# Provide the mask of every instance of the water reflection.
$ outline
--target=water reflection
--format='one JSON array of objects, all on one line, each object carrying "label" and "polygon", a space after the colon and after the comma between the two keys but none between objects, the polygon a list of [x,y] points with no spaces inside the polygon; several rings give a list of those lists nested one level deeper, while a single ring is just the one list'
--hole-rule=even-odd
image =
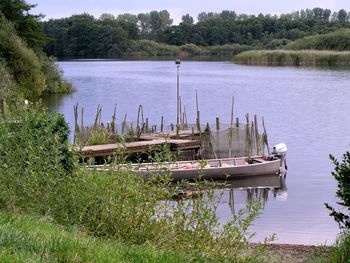
[{"label": "water reflection", "polygon": [[281,201],[286,201],[288,196],[286,181],[286,174],[284,175],[269,175],[257,176],[246,178],[242,178],[231,180],[226,185],[224,191],[228,193],[228,203],[226,198],[227,194],[224,194],[224,198],[219,202],[222,204],[228,204],[230,210],[233,215],[240,209],[244,206],[249,203],[258,202],[262,204],[262,209],[264,209],[269,197]]}]

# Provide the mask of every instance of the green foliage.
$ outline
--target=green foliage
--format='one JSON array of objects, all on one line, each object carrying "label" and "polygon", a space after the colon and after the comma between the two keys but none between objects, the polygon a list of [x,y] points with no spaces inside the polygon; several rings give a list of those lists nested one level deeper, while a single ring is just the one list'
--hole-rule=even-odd
[{"label": "green foliage", "polygon": [[150,40],[139,40],[137,41],[132,41],[128,49],[128,55],[133,56],[144,56],[148,57],[165,56],[174,56],[179,52],[179,48],[175,46],[168,45],[160,43]]},{"label": "green foliage", "polygon": [[7,68],[6,63],[2,60],[0,60],[0,97],[2,98],[6,98],[10,97],[14,90],[15,91],[16,89],[16,85],[12,77]]},{"label": "green foliage", "polygon": [[186,44],[181,46],[180,45],[180,50],[187,52],[190,55],[200,55],[202,51],[202,49],[194,44]]},{"label": "green foliage", "polygon": [[109,141],[109,139],[112,134],[105,129],[100,128],[98,129],[93,129],[90,134],[87,140],[84,144],[87,145],[96,145],[107,144]]},{"label": "green foliage", "polygon": [[7,21],[4,16],[0,14],[0,55],[5,61],[10,72],[24,96],[29,97],[41,95],[45,88],[45,79],[43,74],[41,71],[41,66],[39,60],[34,51],[27,47],[25,43],[17,36],[12,24]]},{"label": "green foliage", "polygon": [[311,262],[324,263],[346,263],[350,262],[350,234],[349,232],[345,232],[338,237],[336,242],[334,246],[326,248],[322,248],[322,247],[317,250],[315,254],[315,259]]},{"label": "green foliage", "polygon": [[48,211],[50,202],[59,202],[58,191],[59,182],[72,174],[74,164],[71,153],[68,148],[68,135],[69,131],[62,115],[55,113],[48,114],[44,112],[31,109],[22,113],[18,112],[12,116],[10,115],[0,121],[0,182],[1,193],[0,202],[2,207],[12,208],[15,207],[35,210],[44,213]]},{"label": "green foliage", "polygon": [[240,53],[251,49],[252,47],[244,45],[234,44],[230,45],[214,46],[209,46],[204,49],[202,53],[203,55],[214,56],[233,56]]},{"label": "green foliage", "polygon": [[343,155],[343,162],[339,162],[334,156],[330,155],[330,158],[335,166],[334,170],[332,173],[338,184],[338,188],[336,194],[340,200],[338,204],[344,207],[344,210],[337,211],[332,207],[328,204],[325,204],[327,208],[331,211],[330,215],[332,216],[339,225],[340,228],[345,229],[350,229],[350,153],[348,152]]},{"label": "green foliage", "polygon": [[[0,13],[0,57],[2,61],[3,75],[0,84],[2,86],[6,86],[7,88],[13,95],[22,96],[26,98],[33,98],[41,96],[45,93],[66,92],[71,90],[71,85],[68,83],[62,80],[62,74],[54,63],[54,61],[39,51],[35,52],[27,46],[25,42],[17,35],[12,24]],[[9,85],[9,79],[11,79],[11,85]],[[4,72],[5,68],[8,75]]]},{"label": "green foliage", "polygon": [[324,50],[330,50],[343,51],[350,50],[350,29],[341,29],[327,34],[311,36],[300,39],[290,43],[285,47],[286,49],[297,50],[305,49]]},{"label": "green foliage", "polygon": [[40,61],[41,67],[41,69],[45,77],[46,88],[45,89],[43,93],[68,93],[72,91],[72,84],[68,82],[63,79],[63,71],[57,66],[55,58],[51,57],[47,57],[45,54],[41,53],[38,56]]},{"label": "green foliage", "polygon": [[28,4],[25,0],[4,0],[0,2],[0,11],[5,17],[9,21],[13,23],[15,29],[17,34],[32,48],[36,50],[40,50],[43,45],[47,40],[43,32],[42,24],[40,21],[43,15],[34,15],[30,14],[30,11],[35,5]]}]

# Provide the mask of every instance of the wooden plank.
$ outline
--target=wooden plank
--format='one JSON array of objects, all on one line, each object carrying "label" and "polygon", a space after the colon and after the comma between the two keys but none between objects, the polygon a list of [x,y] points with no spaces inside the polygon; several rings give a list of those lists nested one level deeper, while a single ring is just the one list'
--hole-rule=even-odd
[{"label": "wooden plank", "polygon": [[134,142],[122,144],[107,144],[103,145],[85,146],[80,150],[77,146],[74,150],[80,153],[83,158],[88,158],[100,156],[108,156],[113,154],[118,151],[123,151],[126,153],[130,153],[147,152],[156,150],[160,150],[162,146],[165,142],[164,140],[155,140],[151,141],[144,141]]},{"label": "wooden plank", "polygon": [[167,141],[170,145],[171,150],[175,150],[173,151],[180,150],[197,149],[201,147],[201,144],[199,140],[182,140],[184,139],[175,140],[171,139]]},{"label": "wooden plank", "polygon": [[133,153],[140,153],[161,150],[164,144],[169,144],[172,151],[182,150],[197,149],[201,147],[200,141],[196,140],[180,140],[160,138],[155,140],[133,142],[122,144],[110,144],[89,146],[85,146],[82,148],[77,147],[73,149],[80,153],[83,158],[88,158],[101,156],[109,156],[113,155],[117,152],[121,151],[128,154]]}]

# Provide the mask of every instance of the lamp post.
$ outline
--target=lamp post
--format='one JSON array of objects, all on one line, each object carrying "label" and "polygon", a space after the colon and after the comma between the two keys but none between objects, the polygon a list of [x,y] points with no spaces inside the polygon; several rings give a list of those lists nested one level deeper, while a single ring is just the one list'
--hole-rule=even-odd
[{"label": "lamp post", "polygon": [[175,62],[177,69],[177,129],[179,129],[180,119],[180,99],[179,82],[179,69],[181,62],[180,60],[176,60]]}]

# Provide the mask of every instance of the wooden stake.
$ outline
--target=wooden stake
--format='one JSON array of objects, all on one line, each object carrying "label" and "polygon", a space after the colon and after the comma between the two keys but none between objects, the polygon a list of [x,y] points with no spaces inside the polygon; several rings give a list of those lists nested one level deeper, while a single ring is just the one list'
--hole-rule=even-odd
[{"label": "wooden stake", "polygon": [[217,150],[219,151],[218,155],[219,159],[221,157],[220,152],[220,141],[219,134],[220,126],[220,122],[219,117],[216,117],[216,136],[217,146]]},{"label": "wooden stake", "polygon": [[264,117],[262,117],[262,121],[264,132],[264,140],[267,147],[268,153],[268,155],[272,154],[270,152],[270,150],[268,142],[268,138],[266,130],[264,121]]},{"label": "wooden stake", "polygon": [[112,118],[111,127],[112,133],[114,134],[116,130],[115,128],[116,114],[116,108],[117,104],[114,105],[114,110]]},{"label": "wooden stake", "polygon": [[124,119],[122,125],[122,134],[124,134],[125,126],[126,126],[126,122],[127,114],[125,114]]},{"label": "wooden stake", "polygon": [[197,129],[200,133],[201,132],[200,119],[200,111],[197,111],[197,116],[196,120],[197,124]]}]

